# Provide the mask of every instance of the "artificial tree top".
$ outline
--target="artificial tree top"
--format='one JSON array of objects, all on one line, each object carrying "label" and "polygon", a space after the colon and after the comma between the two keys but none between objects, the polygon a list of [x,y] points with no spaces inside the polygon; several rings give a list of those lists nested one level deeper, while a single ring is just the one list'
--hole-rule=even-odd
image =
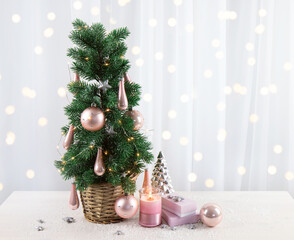
[{"label": "artificial tree top", "polygon": [[[73,59],[72,70],[78,74],[84,81],[73,81],[68,84],[68,89],[73,95],[73,99],[71,103],[65,107],[65,113],[69,120],[68,124],[61,129],[65,134],[71,125],[75,126],[74,135],[74,141],[66,152],[59,161],[55,161],[55,165],[59,170],[64,179],[74,179],[78,189],[82,190],[91,184],[102,182],[108,182],[114,185],[122,185],[125,192],[130,193],[135,192],[135,183],[134,178],[143,171],[146,163],[150,163],[154,157],[151,153],[151,144],[142,133],[134,129],[134,122],[125,112],[118,109],[118,86],[124,75],[130,68],[129,61],[124,57],[127,50],[125,40],[129,33],[127,28],[116,29],[107,34],[103,25],[99,23],[89,25],[77,18],[73,23],[74,28],[69,37],[76,46],[68,49],[68,56]],[[101,130],[92,132],[83,128],[80,121],[81,113],[90,106],[95,106],[104,112],[106,121],[104,126]],[[140,98],[140,86],[133,82],[125,81],[125,88],[128,101],[128,106],[132,108],[138,105]],[[96,176],[93,168],[99,146],[103,151],[103,159],[107,170],[103,176]]]}]

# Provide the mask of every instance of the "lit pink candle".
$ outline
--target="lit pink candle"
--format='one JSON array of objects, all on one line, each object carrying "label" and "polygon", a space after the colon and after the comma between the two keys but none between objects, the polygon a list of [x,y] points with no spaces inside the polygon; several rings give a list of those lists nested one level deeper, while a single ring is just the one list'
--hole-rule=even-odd
[{"label": "lit pink candle", "polygon": [[160,189],[150,188],[144,188],[139,191],[140,193],[140,212],[139,221],[140,225],[144,226],[145,227],[153,227],[157,226],[161,224],[161,194],[159,190]]}]

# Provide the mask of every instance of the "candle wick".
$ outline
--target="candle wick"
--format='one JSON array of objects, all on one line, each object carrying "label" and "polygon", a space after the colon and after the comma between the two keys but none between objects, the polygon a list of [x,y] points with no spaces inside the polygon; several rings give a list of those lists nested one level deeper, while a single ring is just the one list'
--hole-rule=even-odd
[{"label": "candle wick", "polygon": [[153,200],[152,196],[149,195],[148,200]]}]

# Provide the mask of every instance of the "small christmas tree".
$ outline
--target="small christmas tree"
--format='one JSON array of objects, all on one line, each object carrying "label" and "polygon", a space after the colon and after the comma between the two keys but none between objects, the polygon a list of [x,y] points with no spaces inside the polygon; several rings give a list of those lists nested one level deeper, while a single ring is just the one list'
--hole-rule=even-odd
[{"label": "small christmas tree", "polygon": [[160,151],[158,156],[157,159],[158,159],[154,167],[154,169],[152,175],[153,176],[151,180],[152,184],[152,186],[156,188],[160,188],[163,193],[165,194],[169,194],[175,192],[171,183],[171,179],[168,172],[167,165],[166,161],[161,151]]},{"label": "small christmas tree", "polygon": [[144,135],[137,129],[141,127],[143,119],[141,114],[137,111],[131,109],[139,104],[140,96],[140,86],[129,79],[127,72],[130,68],[129,61],[124,57],[127,50],[125,40],[129,33],[127,28],[116,29],[107,34],[103,25],[99,23],[89,26],[84,22],[78,19],[73,22],[74,28],[69,37],[76,46],[68,49],[68,56],[73,59],[72,68],[76,75],[75,80],[69,83],[68,89],[73,95],[73,101],[64,109],[70,123],[61,129],[66,135],[64,146],[67,150],[62,159],[54,162],[64,179],[73,179],[78,190],[84,190],[91,184],[108,182],[115,186],[121,184],[125,193],[133,193],[135,189],[135,177],[144,170],[146,163],[152,162],[151,145]]}]

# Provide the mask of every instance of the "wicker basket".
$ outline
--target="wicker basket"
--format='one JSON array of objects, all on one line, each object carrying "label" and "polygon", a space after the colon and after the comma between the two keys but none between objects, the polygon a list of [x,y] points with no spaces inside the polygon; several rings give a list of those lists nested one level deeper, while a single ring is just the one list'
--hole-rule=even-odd
[{"label": "wicker basket", "polygon": [[84,215],[87,220],[91,222],[96,223],[106,224],[119,222],[123,220],[123,219],[119,217],[116,213],[114,208],[114,204],[116,200],[119,196],[123,195],[123,191],[121,186],[114,186],[109,183],[101,183],[97,184],[90,185],[85,191],[80,192],[80,196],[83,208]]}]

